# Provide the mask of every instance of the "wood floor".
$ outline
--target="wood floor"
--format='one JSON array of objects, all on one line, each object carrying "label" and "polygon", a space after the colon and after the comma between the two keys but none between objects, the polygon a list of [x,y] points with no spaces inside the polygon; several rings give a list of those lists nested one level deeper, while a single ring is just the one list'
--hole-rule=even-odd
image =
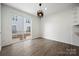
[{"label": "wood floor", "polygon": [[79,47],[67,44],[63,43],[50,40],[40,38],[40,39],[27,40],[25,41],[10,45],[2,48],[2,51],[0,53],[1,56],[77,56],[75,55],[79,56]]}]

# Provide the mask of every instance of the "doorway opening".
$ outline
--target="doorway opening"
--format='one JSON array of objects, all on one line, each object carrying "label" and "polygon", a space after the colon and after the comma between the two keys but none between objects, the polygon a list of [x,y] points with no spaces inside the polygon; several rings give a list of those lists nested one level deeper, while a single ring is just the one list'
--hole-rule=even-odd
[{"label": "doorway opening", "polygon": [[25,40],[32,39],[32,22],[31,17],[27,16],[29,17],[18,16],[14,15],[16,16],[12,16],[12,20],[11,18],[12,22],[12,40],[17,41]]}]

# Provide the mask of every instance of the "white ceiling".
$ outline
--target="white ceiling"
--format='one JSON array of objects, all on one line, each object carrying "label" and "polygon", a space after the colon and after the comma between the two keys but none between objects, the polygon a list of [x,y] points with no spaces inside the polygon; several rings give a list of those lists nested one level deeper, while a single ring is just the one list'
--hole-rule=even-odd
[{"label": "white ceiling", "polygon": [[[52,13],[57,13],[57,12],[65,10],[72,7],[74,4],[70,3],[43,3],[41,7],[44,12],[45,15],[48,15]],[[21,10],[27,12],[31,14],[36,15],[37,10],[41,9],[39,8],[39,4],[37,3],[7,3],[5,4],[10,6]]]}]

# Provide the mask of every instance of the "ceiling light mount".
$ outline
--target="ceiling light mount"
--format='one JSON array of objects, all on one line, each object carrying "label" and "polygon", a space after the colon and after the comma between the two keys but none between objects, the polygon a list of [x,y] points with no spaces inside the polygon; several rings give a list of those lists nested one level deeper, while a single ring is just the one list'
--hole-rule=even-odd
[{"label": "ceiling light mount", "polygon": [[39,2],[39,6],[42,6],[41,2],[40,4]]}]

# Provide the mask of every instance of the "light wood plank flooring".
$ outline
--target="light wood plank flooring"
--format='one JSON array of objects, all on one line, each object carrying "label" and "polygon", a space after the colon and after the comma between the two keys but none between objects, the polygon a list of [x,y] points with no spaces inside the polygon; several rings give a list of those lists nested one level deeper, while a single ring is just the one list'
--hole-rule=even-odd
[{"label": "light wood plank flooring", "polygon": [[2,48],[2,51],[0,53],[1,56],[71,56],[69,55],[73,56],[77,56],[75,55],[79,56],[79,47],[67,44],[55,41],[44,39],[41,38],[39,39],[27,40],[25,41],[10,45]]}]

